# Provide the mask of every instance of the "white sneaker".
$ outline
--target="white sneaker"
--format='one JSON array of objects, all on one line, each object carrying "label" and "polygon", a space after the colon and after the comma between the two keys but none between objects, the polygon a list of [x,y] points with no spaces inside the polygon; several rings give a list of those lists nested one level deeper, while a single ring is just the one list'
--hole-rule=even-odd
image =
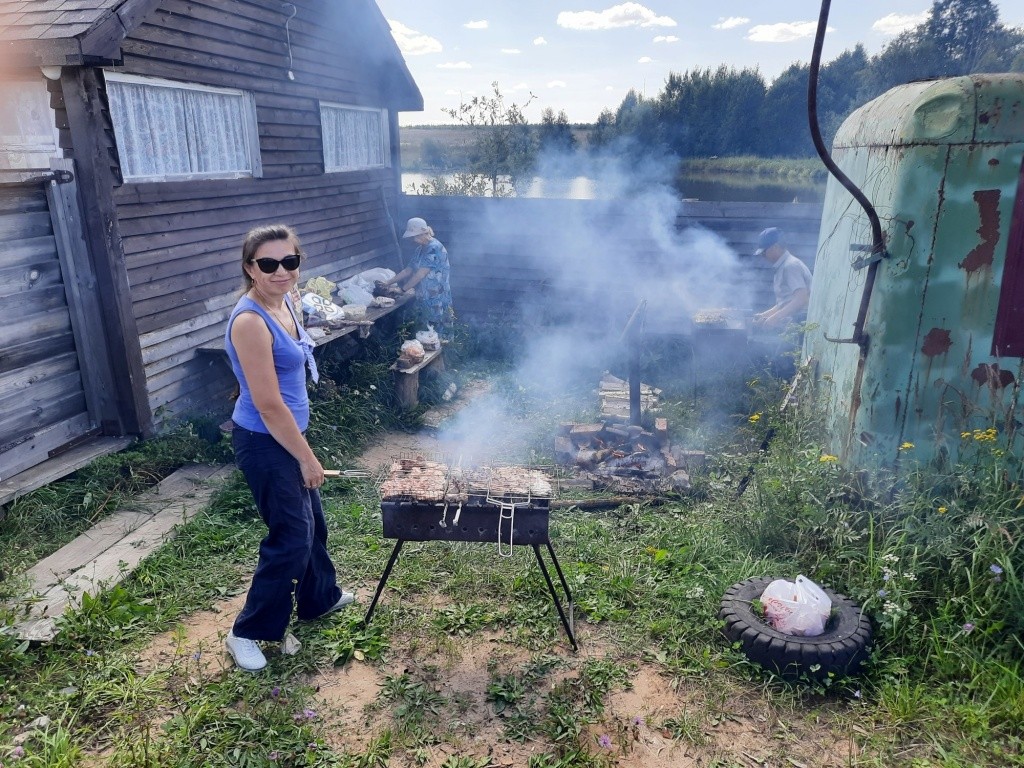
[{"label": "white sneaker", "polygon": [[249,671],[257,671],[265,667],[267,663],[266,659],[257,641],[245,638],[239,638],[230,631],[225,641],[226,648],[239,668]]},{"label": "white sneaker", "polygon": [[325,615],[335,612],[342,609],[355,601],[355,594],[342,590],[339,600],[327,611]]}]

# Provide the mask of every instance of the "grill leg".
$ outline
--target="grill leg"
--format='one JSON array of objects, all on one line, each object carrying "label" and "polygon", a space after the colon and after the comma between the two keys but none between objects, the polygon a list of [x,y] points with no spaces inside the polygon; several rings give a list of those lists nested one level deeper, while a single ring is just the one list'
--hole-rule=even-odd
[{"label": "grill leg", "polygon": [[540,552],[540,547],[536,544],[531,545],[564,628],[574,650],[579,650],[574,633],[574,606],[571,593],[550,542],[546,542],[546,546],[557,574],[565,593],[569,614],[567,618],[560,601],[552,580]]},{"label": "grill leg", "polygon": [[381,594],[396,562],[403,544],[404,540],[398,539],[396,543],[377,587],[375,594],[364,619],[364,626],[369,624]]}]

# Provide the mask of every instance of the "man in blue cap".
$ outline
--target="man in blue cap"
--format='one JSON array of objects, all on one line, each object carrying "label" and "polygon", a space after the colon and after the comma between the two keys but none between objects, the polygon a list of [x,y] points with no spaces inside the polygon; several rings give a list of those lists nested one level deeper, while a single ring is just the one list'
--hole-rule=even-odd
[{"label": "man in blue cap", "polygon": [[805,264],[786,250],[783,241],[783,233],[778,227],[770,227],[762,231],[758,238],[758,247],[754,255],[763,257],[773,265],[773,288],[776,304],[770,308],[754,316],[755,325],[765,328],[782,328],[789,323],[802,322],[809,299],[811,283],[811,272]]}]

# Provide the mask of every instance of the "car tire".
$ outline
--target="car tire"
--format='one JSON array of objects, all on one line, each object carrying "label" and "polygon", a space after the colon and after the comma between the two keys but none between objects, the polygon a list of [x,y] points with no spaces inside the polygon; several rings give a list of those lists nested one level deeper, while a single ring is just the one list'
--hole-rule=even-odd
[{"label": "car tire", "polygon": [[737,643],[748,658],[768,670],[789,679],[804,677],[820,680],[830,676],[841,677],[856,674],[868,656],[872,639],[872,629],[869,617],[849,598],[825,588],[825,592],[832,601],[832,611],[823,634],[811,637],[790,635],[775,630],[754,612],[752,603],[759,598],[775,577],[749,578],[730,587],[721,600],[719,618],[724,621],[723,633],[733,643]]}]

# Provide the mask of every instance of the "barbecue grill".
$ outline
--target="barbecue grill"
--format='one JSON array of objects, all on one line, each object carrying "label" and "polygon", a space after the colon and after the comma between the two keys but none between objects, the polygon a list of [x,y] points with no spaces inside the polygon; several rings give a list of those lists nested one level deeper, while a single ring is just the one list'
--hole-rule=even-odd
[{"label": "barbecue grill", "polygon": [[[396,541],[365,618],[368,625],[405,541],[437,541],[495,543],[499,557],[512,556],[514,546],[524,545],[532,548],[563,626],[573,648],[577,648],[574,630],[574,606],[571,593],[549,538],[549,506],[552,494],[551,482],[540,470],[513,466],[481,466],[463,468],[460,462],[434,461],[418,455],[394,458],[380,484],[383,536]],[[564,609],[540,548],[545,548],[564,592],[566,604]]]}]

